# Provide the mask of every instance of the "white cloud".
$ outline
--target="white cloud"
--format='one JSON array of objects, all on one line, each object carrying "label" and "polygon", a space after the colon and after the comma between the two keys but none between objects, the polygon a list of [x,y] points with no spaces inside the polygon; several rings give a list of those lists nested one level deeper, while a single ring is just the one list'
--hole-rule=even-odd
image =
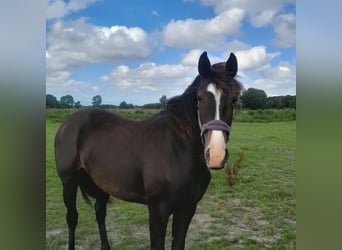
[{"label": "white cloud", "polygon": [[153,52],[149,41],[148,34],[140,28],[136,27],[129,28],[125,26],[110,26],[112,27],[97,26],[86,23],[85,19],[82,18],[75,21],[67,22],[59,21],[53,24],[48,34],[48,53],[53,58],[59,58],[59,61],[64,63],[69,66],[75,66],[87,63],[115,62],[123,60],[131,60],[147,58]]},{"label": "white cloud", "polygon": [[[121,65],[108,74],[101,77],[101,80],[108,82],[122,89],[127,89],[135,91],[140,91],[144,90],[153,91],[163,91],[167,94],[171,93],[180,93],[184,90],[186,86],[190,84],[198,73],[197,68],[199,57],[203,51],[195,49],[190,51],[182,56],[179,64],[163,64],[159,65],[155,63],[144,63],[136,68],[130,68],[125,65]],[[263,74],[259,80],[263,79],[263,77],[271,77],[268,71],[272,60],[280,55],[280,52],[270,53],[266,52],[266,47],[262,46],[251,47],[251,46],[238,41],[234,41],[230,44],[235,44],[235,47],[241,49],[233,51],[237,57],[239,70],[238,75],[242,78],[242,82],[247,81],[254,81],[255,77],[252,79],[249,78],[249,73],[253,71],[258,73]],[[208,56],[212,64],[220,62],[225,62],[228,58],[231,51],[228,51],[216,57],[209,52]],[[286,71],[289,67],[285,64],[279,69]],[[290,72],[288,72],[289,75],[293,74],[292,67]]]},{"label": "white cloud", "polygon": [[276,13],[275,11],[271,10],[266,10],[251,16],[251,21],[253,25],[253,26],[258,27],[262,27],[267,25],[272,22],[273,19]]},{"label": "white cloud", "polygon": [[58,21],[53,24],[47,36],[48,44],[48,49],[46,52],[46,82],[48,90],[56,90],[65,89],[67,92],[70,89],[79,89],[79,91],[97,91],[98,89],[90,84],[72,79],[71,71],[84,65],[95,63],[108,63],[130,60],[135,60],[147,58],[152,53],[152,49],[149,40],[148,34],[140,28],[134,27],[130,28],[123,26],[113,26],[109,27],[97,26],[87,23],[84,18],[69,22]]},{"label": "white cloud", "polygon": [[61,95],[70,94],[77,98],[78,100],[82,95],[93,94],[98,93],[99,89],[98,87],[85,82],[79,81],[72,79],[71,74],[69,71],[56,71],[50,73],[46,75],[46,92],[48,93],[52,93]]},{"label": "white cloud", "polygon": [[233,8],[218,15],[212,19],[202,20],[189,19],[183,20],[173,20],[164,27],[163,34],[163,40],[166,45],[181,48],[211,48],[213,49],[223,45],[227,35],[239,34],[241,22],[244,16],[244,11],[237,8]]},{"label": "white cloud", "polygon": [[71,13],[85,8],[89,5],[93,3],[100,1],[98,0],[71,0],[66,2],[62,0],[48,0],[47,3],[46,19],[53,19],[62,18],[67,15]]},{"label": "white cloud", "polygon": [[229,51],[226,52],[228,52],[232,51],[247,50],[251,48],[251,46],[250,45],[240,41],[236,39],[232,41],[228,43],[227,43],[225,47],[228,48]]},{"label": "white cloud", "polygon": [[[224,62],[228,59],[231,52],[234,52],[237,58],[239,71],[244,71],[261,69],[267,65],[275,58],[280,56],[280,52],[268,53],[265,46],[257,46],[253,47],[247,44],[241,42],[235,39],[233,42],[226,44],[229,49],[219,56],[215,56],[210,53],[208,55],[209,59],[212,64],[220,62]],[[199,58],[203,51],[195,49],[196,50],[190,50],[187,54],[183,55],[180,65],[197,67]]]},{"label": "white cloud", "polygon": [[[238,63],[238,75],[245,88],[253,87],[265,90],[268,96],[278,95],[295,94],[296,92],[296,66],[287,62],[283,61],[274,66],[273,65],[272,61],[281,56],[281,52],[268,53],[266,46],[257,46],[253,47],[236,40],[230,43],[229,43],[227,47],[232,49],[236,56]],[[227,60],[230,52],[226,51],[222,56],[220,61]]]},{"label": "white cloud", "polygon": [[274,12],[276,13],[280,11],[286,3],[295,4],[295,0],[260,0],[256,1],[244,0],[201,0],[202,4],[214,7],[215,13],[219,14],[230,9],[235,8],[239,8],[244,10],[252,17],[261,15],[264,16],[268,16],[264,12]]},{"label": "white cloud", "polygon": [[215,13],[219,15],[234,8],[238,8],[245,11],[246,15],[249,19],[251,24],[256,28],[263,27],[268,25],[272,25],[276,34],[276,37],[273,42],[277,46],[283,48],[295,47],[295,31],[296,27],[295,22],[295,14],[291,13],[281,14],[283,12],[286,5],[295,5],[295,0],[265,0],[255,1],[243,0],[239,1],[235,0],[201,0],[202,4],[214,7]]},{"label": "white cloud", "polygon": [[159,16],[161,15],[157,12],[159,11],[153,10],[152,13],[153,16]]},{"label": "white cloud", "polygon": [[142,63],[139,67],[135,68],[130,68],[126,65],[122,65],[116,68],[111,72],[107,75],[102,76],[101,80],[111,83],[122,89],[129,89],[135,91],[147,90],[152,91],[165,90],[172,89],[178,86],[184,87],[192,82],[196,75],[195,68],[178,64],[179,65],[174,65],[166,64],[158,65],[152,62],[153,63]]},{"label": "white cloud", "polygon": [[274,24],[274,29],[277,36],[276,37],[273,41],[278,47],[287,48],[294,47],[296,42],[296,19],[295,15],[291,14],[283,14],[285,15],[280,15],[275,19]]},{"label": "white cloud", "polygon": [[296,84],[296,66],[292,65],[287,62],[280,62],[277,66],[273,67],[269,65],[263,69],[259,71],[261,77],[254,81],[255,86],[266,91],[268,95],[272,96],[277,95],[295,94]]},{"label": "white cloud", "polygon": [[[295,94],[296,90],[296,66],[286,62],[281,62],[275,66],[271,66],[273,65],[272,61],[281,56],[280,52],[269,53],[265,46],[257,46],[253,47],[247,44],[242,43],[238,41],[233,41],[229,47],[234,47],[237,49],[233,51],[237,57],[238,65],[238,74],[241,81],[245,88],[254,87],[254,88],[263,89],[269,96],[278,95]],[[225,61],[230,52],[226,52],[222,57]]]},{"label": "white cloud", "polygon": [[257,46],[249,49],[236,51],[235,55],[236,55],[238,62],[238,66],[240,70],[251,70],[258,69],[266,65],[275,58],[281,55],[280,54],[279,52],[271,53],[267,53],[266,51],[266,47],[262,46]]},{"label": "white cloud", "polygon": [[[182,65],[189,66],[197,67],[199,59],[199,58],[203,52],[203,50],[199,50],[195,49],[194,50],[190,50],[187,54],[183,55],[181,62]],[[225,61],[227,58],[225,59],[221,59],[224,58],[219,56],[215,56],[210,53],[208,53],[208,56],[211,63],[212,64]]]},{"label": "white cloud", "polygon": [[195,66],[199,65],[198,64],[198,61],[200,56],[203,52],[204,51],[195,49],[190,51],[186,54],[184,56],[181,62],[182,65]]}]

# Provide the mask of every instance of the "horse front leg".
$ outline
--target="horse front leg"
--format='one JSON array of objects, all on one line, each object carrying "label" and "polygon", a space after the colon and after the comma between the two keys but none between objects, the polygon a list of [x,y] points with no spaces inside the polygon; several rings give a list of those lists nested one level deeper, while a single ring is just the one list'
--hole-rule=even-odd
[{"label": "horse front leg", "polygon": [[164,250],[165,248],[165,236],[167,227],[168,219],[170,215],[170,209],[166,204],[162,203],[158,204],[152,204],[148,205],[149,213],[149,221],[150,239],[151,249],[154,250]]},{"label": "horse front leg", "polygon": [[180,208],[173,212],[172,233],[172,250],[183,250],[185,246],[185,240],[189,225],[194,215],[196,210],[197,204],[188,204]]}]

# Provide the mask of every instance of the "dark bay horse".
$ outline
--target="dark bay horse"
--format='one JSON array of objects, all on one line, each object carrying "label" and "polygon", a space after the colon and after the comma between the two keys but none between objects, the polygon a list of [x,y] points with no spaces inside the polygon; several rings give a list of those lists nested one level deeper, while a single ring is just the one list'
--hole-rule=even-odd
[{"label": "dark bay horse", "polygon": [[75,249],[75,233],[78,217],[76,206],[76,196],[78,185],[85,200],[89,202],[88,196],[95,198],[96,219],[98,224],[101,242],[101,249],[110,249],[105,225],[106,205],[110,195],[127,201],[140,203],[148,205],[151,249],[164,249],[166,229],[169,216],[173,214],[172,229],[172,249],[184,249],[187,230],[199,202],[206,190],[211,177],[209,169],[221,169],[228,158],[227,144],[233,117],[233,109],[243,87],[235,78],[237,71],[237,59],[232,52],[227,62],[211,65],[205,51],[199,58],[198,68],[199,74],[182,95],[170,99],[165,110],[154,116],[142,121],[134,121],[123,118],[111,112],[97,109],[88,109],[75,112],[60,127],[55,138],[55,155],[57,170],[63,185],[63,196],[67,211],[66,217],[69,230],[69,249]]}]

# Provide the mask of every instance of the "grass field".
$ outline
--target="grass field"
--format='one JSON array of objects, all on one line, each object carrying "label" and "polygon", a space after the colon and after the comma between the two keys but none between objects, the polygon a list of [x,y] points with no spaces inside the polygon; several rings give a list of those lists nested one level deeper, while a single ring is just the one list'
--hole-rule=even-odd
[{"label": "grass field", "polygon": [[[186,249],[295,249],[296,243],[296,197],[295,188],[296,168],[295,164],[296,146],[296,124],[294,120],[289,122],[249,123],[234,122],[229,147],[231,156],[230,161],[231,165],[239,158],[240,152],[244,152],[244,157],[236,184],[230,187],[227,183],[224,170],[212,172],[212,179],[207,192],[199,204],[196,214],[191,223],[187,236]],[[107,227],[110,244],[113,249],[149,249],[149,240],[147,207],[138,204],[125,202],[112,198],[107,210]],[[62,187],[55,169],[53,150],[53,138],[61,122],[48,118],[46,124],[46,249],[66,249],[67,243],[67,225],[65,219],[65,209],[62,199]],[[77,249],[99,249],[100,241],[94,211],[84,202],[79,193],[78,200],[79,221],[76,234],[76,241]],[[166,242],[166,249],[170,249],[171,235],[169,224]]]}]

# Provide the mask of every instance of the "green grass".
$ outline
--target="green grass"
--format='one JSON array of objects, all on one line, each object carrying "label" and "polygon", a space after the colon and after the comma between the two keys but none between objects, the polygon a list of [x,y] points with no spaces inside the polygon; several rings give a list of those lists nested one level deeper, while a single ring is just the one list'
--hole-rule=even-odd
[{"label": "green grass", "polygon": [[[296,241],[296,202],[295,185],[296,169],[295,165],[296,143],[296,122],[291,122],[251,123],[234,122],[229,145],[231,166],[239,157],[240,152],[244,152],[244,157],[236,184],[231,187],[227,183],[224,171],[212,171],[212,179],[207,192],[199,203],[197,211],[190,225],[185,249],[295,249]],[[126,202],[113,198],[108,205],[107,218],[107,228],[111,247],[115,249],[149,249],[148,215],[146,206],[133,203]],[[46,129],[46,249],[66,249],[67,241],[67,225],[65,219],[65,209],[62,199],[62,187],[56,172],[53,153],[53,139],[60,122],[56,122],[52,119],[48,119]],[[83,249],[99,249],[100,242],[94,212],[78,195],[79,222],[76,234],[76,245]],[[170,249],[171,235],[169,224],[166,242],[166,249]]]}]

